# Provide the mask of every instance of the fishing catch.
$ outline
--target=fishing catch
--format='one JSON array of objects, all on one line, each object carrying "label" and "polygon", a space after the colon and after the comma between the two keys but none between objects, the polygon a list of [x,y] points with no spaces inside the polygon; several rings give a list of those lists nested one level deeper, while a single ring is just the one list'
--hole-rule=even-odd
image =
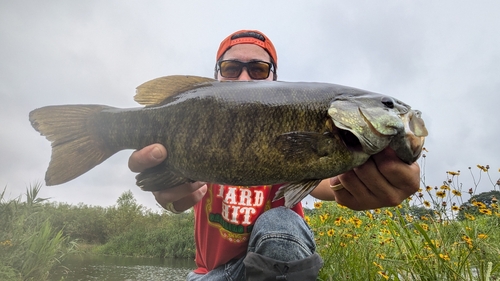
[{"label": "fishing catch", "polygon": [[154,143],[161,143],[167,148],[168,156],[164,162],[137,175],[137,185],[146,191],[172,188],[186,182],[201,181],[240,186],[249,186],[285,183],[277,194],[275,200],[284,197],[287,208],[295,205],[317,186],[321,180],[341,174],[362,164],[371,156],[390,146],[402,161],[409,163],[416,161],[420,155],[427,132],[420,112],[395,98],[349,87],[323,83],[248,81],[220,82],[210,78],[191,76],[168,76],[152,80],[139,86],[134,99],[145,107],[121,109],[103,105],[68,105],[48,106],[34,110],[28,115],[32,126],[52,143],[52,155],[45,178],[46,185],[58,185],[69,181],[85,173],[122,149],[139,149]]}]

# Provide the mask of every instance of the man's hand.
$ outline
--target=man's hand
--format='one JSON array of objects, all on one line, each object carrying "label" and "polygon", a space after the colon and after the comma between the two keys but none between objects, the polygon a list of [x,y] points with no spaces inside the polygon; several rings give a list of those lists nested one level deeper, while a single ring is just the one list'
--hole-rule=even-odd
[{"label": "man's hand", "polygon": [[[199,182],[192,183],[187,183],[168,189],[153,192],[156,200],[162,207],[166,208],[167,204],[172,203],[175,210],[179,212],[185,211],[194,205],[203,198],[207,191],[207,187],[205,183]],[[156,166],[165,160],[167,156],[167,152],[164,146],[160,144],[152,144],[140,150],[133,152],[129,159],[128,165],[130,170],[133,172],[141,172],[149,168]]]},{"label": "man's hand", "polygon": [[419,189],[420,183],[420,167],[416,162],[410,165],[403,162],[398,158],[392,149],[386,149],[373,156],[364,164],[350,171],[336,177],[330,179],[329,186],[334,186],[340,183],[344,188],[334,191],[335,200],[341,204],[355,210],[360,210],[373,209],[382,207],[395,206],[399,204]]}]

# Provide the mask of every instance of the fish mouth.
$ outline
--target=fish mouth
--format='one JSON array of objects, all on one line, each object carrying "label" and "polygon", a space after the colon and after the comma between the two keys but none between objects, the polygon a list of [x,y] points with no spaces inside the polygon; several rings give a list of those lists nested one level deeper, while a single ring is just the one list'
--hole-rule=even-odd
[{"label": "fish mouth", "polygon": [[421,112],[417,110],[413,110],[401,116],[402,121],[405,126],[405,133],[403,136],[403,140],[398,140],[398,138],[391,142],[391,146],[402,160],[408,163],[415,162],[420,156],[424,146],[425,138],[428,134],[428,132],[426,128],[423,120],[421,117]]},{"label": "fish mouth", "polygon": [[357,152],[363,152],[364,150],[360,140],[355,134],[348,130],[339,128],[337,126],[337,132],[339,137],[347,148],[352,151]]}]

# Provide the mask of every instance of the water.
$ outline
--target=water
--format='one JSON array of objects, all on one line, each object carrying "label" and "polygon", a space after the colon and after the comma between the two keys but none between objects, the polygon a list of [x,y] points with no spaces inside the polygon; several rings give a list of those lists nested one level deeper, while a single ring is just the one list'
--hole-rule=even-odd
[{"label": "water", "polygon": [[187,273],[195,268],[194,260],[188,259],[170,259],[148,258],[122,257],[87,255],[69,256],[51,275],[50,281],[58,281],[62,280],[71,281],[88,281],[92,280],[105,281],[168,281],[186,280]]}]

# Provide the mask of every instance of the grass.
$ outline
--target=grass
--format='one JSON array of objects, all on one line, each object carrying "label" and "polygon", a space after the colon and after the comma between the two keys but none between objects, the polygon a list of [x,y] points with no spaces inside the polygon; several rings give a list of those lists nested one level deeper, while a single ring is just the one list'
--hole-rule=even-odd
[{"label": "grass", "polygon": [[[334,202],[316,202],[315,207],[305,219],[315,233],[318,251],[325,261],[325,265],[320,274],[320,280],[448,280],[470,280],[487,281],[500,280],[500,213],[497,202],[499,182],[492,182],[488,166],[478,165],[480,176],[471,174],[474,182],[473,188],[463,191],[459,178],[460,172],[447,172],[448,178],[441,187],[427,186],[399,206],[369,211],[353,211]],[[488,179],[493,191],[482,194],[475,194],[480,182],[481,177]]]}]

